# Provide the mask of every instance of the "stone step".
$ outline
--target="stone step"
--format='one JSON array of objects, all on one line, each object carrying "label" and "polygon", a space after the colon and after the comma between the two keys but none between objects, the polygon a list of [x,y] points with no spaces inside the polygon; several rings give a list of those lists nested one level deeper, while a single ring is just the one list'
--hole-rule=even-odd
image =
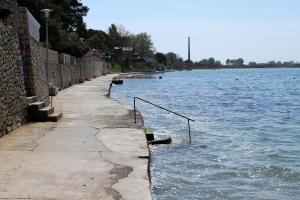
[{"label": "stone step", "polygon": [[55,113],[48,115],[47,121],[54,122],[58,122],[59,119],[62,118],[62,113],[60,112],[56,112],[58,113]]},{"label": "stone step", "polygon": [[46,122],[48,120],[48,116],[54,113],[54,107],[46,107],[41,109],[37,112],[38,120],[38,121],[42,122]]},{"label": "stone step", "polygon": [[54,113],[54,107],[46,106],[47,105],[43,102],[35,102],[30,104],[29,105],[29,121],[34,122],[45,122],[47,121],[56,122],[62,117],[62,113],[60,112]]},{"label": "stone step", "polygon": [[54,113],[54,107],[53,107],[47,106],[49,107],[45,107],[39,110],[39,112],[45,113],[45,114],[49,115]]},{"label": "stone step", "polygon": [[111,81],[113,82],[112,83],[116,85],[123,85],[123,80],[119,79],[115,79]]},{"label": "stone step", "polygon": [[172,138],[168,136],[162,135],[156,135],[155,139],[152,141],[148,141],[148,144],[155,145],[167,144],[171,144],[172,142]]},{"label": "stone step", "polygon": [[154,136],[154,131],[152,130],[146,129],[145,132],[147,141],[153,141],[155,139]]},{"label": "stone step", "polygon": [[27,104],[31,104],[36,102],[37,101],[37,97],[36,96],[32,96],[30,97],[26,97],[27,103]]},{"label": "stone step", "polygon": [[35,102],[31,104],[29,104],[30,110],[37,111],[45,107],[47,105],[43,102]]}]

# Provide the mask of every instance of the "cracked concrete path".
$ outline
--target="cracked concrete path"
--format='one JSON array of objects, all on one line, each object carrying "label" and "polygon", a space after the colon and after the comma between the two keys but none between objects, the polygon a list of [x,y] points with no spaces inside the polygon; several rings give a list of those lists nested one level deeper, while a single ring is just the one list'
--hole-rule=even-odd
[{"label": "cracked concrete path", "polygon": [[103,199],[108,200],[151,200],[151,194],[148,173],[148,161],[149,153],[144,132],[134,124],[129,108],[111,99],[106,97],[113,75],[97,78],[80,85],[75,85],[61,92],[54,100],[55,109],[62,110],[64,117],[57,123],[33,123],[22,127],[0,139],[0,199],[45,199],[74,200],[80,199],[89,200]]}]

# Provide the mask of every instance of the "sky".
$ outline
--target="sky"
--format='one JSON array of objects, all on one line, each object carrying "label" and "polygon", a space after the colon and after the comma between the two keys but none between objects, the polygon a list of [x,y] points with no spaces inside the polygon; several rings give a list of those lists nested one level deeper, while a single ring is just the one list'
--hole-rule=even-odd
[{"label": "sky", "polygon": [[187,59],[187,37],[191,36],[191,54],[192,60],[197,61],[207,58],[212,57],[223,62],[228,58],[233,59],[241,57],[247,62],[253,61],[260,62],[267,62],[272,60],[291,61],[300,61],[300,0],[82,0],[81,2],[90,8],[88,15],[85,19],[88,28],[99,29],[106,31],[111,24],[124,25],[127,30],[134,33],[146,32],[151,35],[156,51],[165,53],[170,52],[175,52],[185,59]]}]

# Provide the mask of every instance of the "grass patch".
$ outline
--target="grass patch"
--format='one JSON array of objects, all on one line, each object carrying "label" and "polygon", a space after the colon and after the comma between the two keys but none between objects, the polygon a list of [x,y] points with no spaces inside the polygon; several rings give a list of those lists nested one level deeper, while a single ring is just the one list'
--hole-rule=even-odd
[{"label": "grass patch", "polygon": [[108,73],[112,74],[115,73],[122,73],[123,72],[122,67],[120,64],[116,63],[109,63],[108,66]]}]

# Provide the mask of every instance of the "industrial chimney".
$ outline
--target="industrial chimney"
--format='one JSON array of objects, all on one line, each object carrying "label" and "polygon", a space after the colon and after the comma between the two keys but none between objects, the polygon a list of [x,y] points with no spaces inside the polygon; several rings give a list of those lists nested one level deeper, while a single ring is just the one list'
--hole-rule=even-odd
[{"label": "industrial chimney", "polygon": [[188,61],[190,64],[191,60],[191,58],[190,55],[191,57],[190,52],[190,37],[188,37]]}]

